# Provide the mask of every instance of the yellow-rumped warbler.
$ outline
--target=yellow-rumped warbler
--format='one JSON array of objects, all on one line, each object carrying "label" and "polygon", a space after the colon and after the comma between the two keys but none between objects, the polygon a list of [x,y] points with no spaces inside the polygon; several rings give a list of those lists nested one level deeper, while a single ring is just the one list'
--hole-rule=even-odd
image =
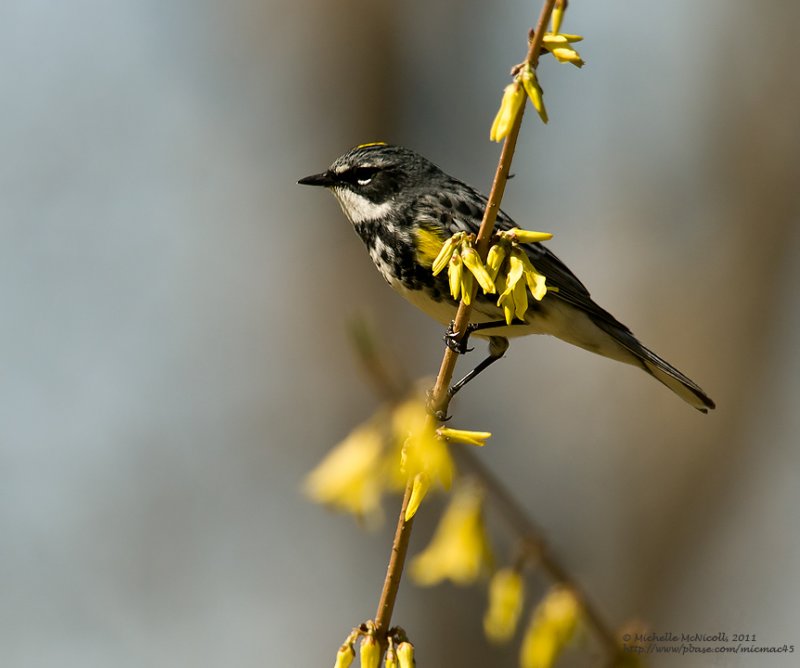
[{"label": "yellow-rumped warbler", "polygon": [[[376,143],[357,146],[334,161],[327,171],[300,179],[299,184],[327,187],[334,194],[344,213],[366,245],[372,260],[387,282],[406,299],[443,324],[452,323],[458,304],[451,296],[446,275],[433,276],[431,267],[442,243],[457,232],[477,233],[487,201],[486,197],[470,186],[450,176],[422,156],[404,147]],[[586,288],[560,259],[539,242],[523,245],[530,261],[556,290],[549,290],[541,301],[532,300],[524,318],[508,324],[495,300],[478,290],[472,309],[470,331],[489,339],[489,357],[452,388],[453,392],[503,355],[509,346],[508,337],[532,334],[548,334],[600,355],[640,367],[700,411],[705,412],[716,405],[697,384],[640,343],[628,328],[594,302]],[[510,230],[518,226],[502,210],[497,217],[496,230]]]}]

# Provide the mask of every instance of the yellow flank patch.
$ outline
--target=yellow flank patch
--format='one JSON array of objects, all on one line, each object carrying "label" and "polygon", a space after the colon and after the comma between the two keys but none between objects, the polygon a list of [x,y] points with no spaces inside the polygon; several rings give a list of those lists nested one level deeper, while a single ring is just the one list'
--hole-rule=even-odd
[{"label": "yellow flank patch", "polygon": [[375,146],[385,146],[388,144],[385,142],[379,141],[377,142],[371,142],[358,145],[356,148],[359,149]]},{"label": "yellow flank patch", "polygon": [[434,261],[442,248],[444,240],[438,232],[420,226],[416,233],[415,241],[416,259],[418,263],[427,268],[432,267]]}]

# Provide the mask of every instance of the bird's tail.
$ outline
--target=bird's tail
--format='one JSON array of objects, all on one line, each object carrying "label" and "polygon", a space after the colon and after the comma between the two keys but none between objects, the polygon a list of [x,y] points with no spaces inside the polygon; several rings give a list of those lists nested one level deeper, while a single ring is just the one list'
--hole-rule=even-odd
[{"label": "bird's tail", "polygon": [[609,323],[595,321],[597,325],[613,338],[635,358],[631,363],[637,363],[652,376],[671,390],[685,401],[701,412],[707,413],[709,409],[715,409],[715,403],[697,384],[681,372],[638,341],[629,330],[614,326]]}]

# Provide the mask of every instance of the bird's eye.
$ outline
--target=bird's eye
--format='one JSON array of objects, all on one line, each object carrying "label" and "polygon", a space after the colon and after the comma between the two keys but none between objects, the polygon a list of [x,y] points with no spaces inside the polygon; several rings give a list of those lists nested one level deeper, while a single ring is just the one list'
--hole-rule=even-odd
[{"label": "bird's eye", "polygon": [[369,166],[364,166],[360,167],[356,167],[350,170],[347,174],[347,180],[351,182],[354,185],[364,186],[368,185],[379,170],[379,167]]}]

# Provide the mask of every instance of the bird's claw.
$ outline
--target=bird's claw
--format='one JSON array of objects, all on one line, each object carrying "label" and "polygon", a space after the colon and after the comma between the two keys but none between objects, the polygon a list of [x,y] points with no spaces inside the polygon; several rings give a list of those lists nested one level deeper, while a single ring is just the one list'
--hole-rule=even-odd
[{"label": "bird's claw", "polygon": [[446,345],[449,349],[458,354],[465,354],[475,349],[467,347],[470,334],[475,330],[472,324],[467,325],[466,331],[461,339],[459,340],[460,333],[454,330],[454,321],[451,321],[443,337]]}]

